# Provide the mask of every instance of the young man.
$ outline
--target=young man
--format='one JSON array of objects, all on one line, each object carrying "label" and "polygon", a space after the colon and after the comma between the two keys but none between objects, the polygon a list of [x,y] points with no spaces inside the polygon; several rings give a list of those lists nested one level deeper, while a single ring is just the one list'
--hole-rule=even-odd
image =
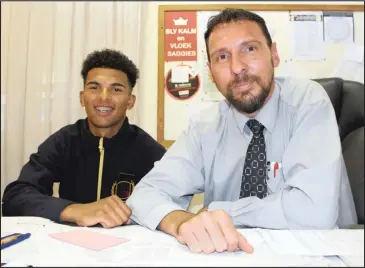
[{"label": "young man", "polygon": [[[250,253],[253,249],[235,227],[240,226],[280,229],[327,229],[356,223],[356,217],[353,199],[343,159],[334,109],[326,92],[319,84],[309,80],[300,80],[292,78],[274,78],[274,70],[279,64],[277,45],[272,41],[264,20],[256,14],[240,9],[228,9],[209,19],[205,39],[211,75],[218,89],[226,99],[217,106],[202,113],[200,117],[191,123],[161,160],[139,184],[127,202],[133,212],[132,219],[151,229],[157,228],[175,237],[194,252],[233,251],[239,248]],[[192,195],[204,191],[204,207],[197,215],[186,212]]]},{"label": "young man", "polygon": [[[40,145],[36,153],[31,154],[29,161],[23,166],[18,180],[11,183],[6,187],[3,198],[3,216],[38,216],[61,222],[71,222],[83,226],[89,226],[99,224],[107,228],[129,223],[131,211],[124,202],[129,196],[140,179],[150,171],[156,161],[160,160],[166,150],[148,134],[137,126],[129,124],[126,111],[133,108],[136,98],[131,92],[139,76],[139,71],[133,62],[120,52],[106,49],[89,54],[83,63],[81,74],[84,82],[84,88],[80,93],[80,103],[85,109],[87,115],[86,119],[79,120],[74,124],[66,126],[56,132]],[[60,182],[59,198],[52,197],[54,182]]]}]

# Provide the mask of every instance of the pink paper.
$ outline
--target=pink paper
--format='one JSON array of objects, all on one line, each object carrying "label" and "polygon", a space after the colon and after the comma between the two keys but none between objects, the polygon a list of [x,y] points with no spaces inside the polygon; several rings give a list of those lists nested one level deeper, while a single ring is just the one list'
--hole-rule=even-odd
[{"label": "pink paper", "polygon": [[82,247],[93,250],[98,251],[115,246],[122,243],[129,241],[128,239],[113,236],[99,233],[87,230],[72,230],[74,231],[65,232],[50,234],[50,236],[56,239],[73,244],[74,245]]}]

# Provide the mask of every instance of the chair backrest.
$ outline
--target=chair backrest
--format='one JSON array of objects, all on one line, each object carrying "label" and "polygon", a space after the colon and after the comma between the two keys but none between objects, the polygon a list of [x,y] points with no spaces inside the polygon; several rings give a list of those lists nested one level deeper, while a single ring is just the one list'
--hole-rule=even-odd
[{"label": "chair backrest", "polygon": [[339,132],[341,140],[342,141],[353,131],[359,128],[364,125],[364,84],[357,82],[344,80],[340,78],[323,78],[319,79],[312,79],[321,84],[324,88],[329,96],[334,108],[336,115],[337,120],[339,127]]},{"label": "chair backrest", "polygon": [[364,84],[357,82],[344,80],[342,88],[342,98],[340,110],[339,125],[340,136],[344,138],[351,133],[364,125]]},{"label": "chair backrest", "polygon": [[342,149],[354,200],[359,224],[364,224],[364,140],[364,84],[357,82],[344,80],[340,78],[324,78],[322,79],[312,79],[322,85],[329,96],[334,107],[339,128],[339,132],[342,143]]},{"label": "chair backrest", "polygon": [[364,126],[354,131],[347,136],[342,143],[343,155],[347,170],[353,196],[359,224],[364,224],[364,165]]}]

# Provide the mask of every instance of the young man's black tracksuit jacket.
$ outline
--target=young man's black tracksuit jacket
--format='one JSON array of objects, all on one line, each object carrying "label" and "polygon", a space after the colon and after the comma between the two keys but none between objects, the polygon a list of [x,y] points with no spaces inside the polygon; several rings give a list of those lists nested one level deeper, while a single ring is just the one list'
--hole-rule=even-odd
[{"label": "young man's black tracksuit jacket", "polygon": [[[38,147],[38,151],[30,155],[30,159],[23,167],[17,180],[9,184],[4,191],[2,209],[3,216],[39,216],[55,221],[59,221],[60,214],[65,207],[74,203],[89,203],[97,200],[98,177],[100,156],[99,145],[100,138],[90,134],[87,118],[79,120],[74,124],[63,127],[48,138]],[[165,148],[139,127],[128,123],[127,116],[118,134],[110,138],[103,138],[104,156],[102,175],[101,199],[116,193],[123,200],[127,199],[133,190],[134,186],[151,170],[155,162],[161,159],[165,152]],[[59,189],[59,198],[53,196],[53,186],[55,182],[60,182]]]}]

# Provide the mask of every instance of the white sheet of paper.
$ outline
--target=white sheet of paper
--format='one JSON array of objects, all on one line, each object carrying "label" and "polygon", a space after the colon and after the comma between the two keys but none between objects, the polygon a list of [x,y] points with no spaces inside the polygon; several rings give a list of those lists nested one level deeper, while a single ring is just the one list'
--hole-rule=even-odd
[{"label": "white sheet of paper", "polygon": [[299,70],[297,66],[293,61],[289,61],[285,62],[281,62],[278,68],[276,69],[275,74],[276,77],[286,77],[291,76],[301,78],[305,78],[310,77],[309,72],[307,72],[304,68],[300,69]]},{"label": "white sheet of paper", "polygon": [[364,267],[364,256],[339,256],[342,261],[350,267]]},{"label": "white sheet of paper", "polygon": [[337,77],[341,78],[345,80],[358,81],[356,82],[364,83],[364,63],[359,63],[351,61],[341,61],[339,65],[335,67],[335,69],[331,75],[333,77]]},{"label": "white sheet of paper", "polygon": [[[187,104],[186,115],[186,121],[188,125],[191,119],[194,119],[201,118],[202,111],[203,111],[212,107],[213,106],[219,106],[219,104],[218,102],[210,101],[203,101],[200,103],[193,103]],[[218,109],[218,108],[219,107],[215,108]]]},{"label": "white sheet of paper", "polygon": [[[220,93],[211,79],[208,64],[208,58],[206,50],[205,41],[203,35],[198,35],[198,50],[202,53],[198,53],[198,59],[197,66],[201,81],[201,86],[202,100],[211,101],[218,101],[224,99],[223,95]],[[204,32],[207,28],[207,23],[210,17],[218,14],[220,11],[208,11],[204,12],[197,12],[197,21],[198,29],[201,29],[201,32]]]},{"label": "white sheet of paper", "polygon": [[354,41],[354,33],[353,29],[354,29],[353,17],[344,17],[328,16],[324,16],[324,22],[325,42],[328,43],[353,43]]},{"label": "white sheet of paper", "polygon": [[292,254],[306,256],[333,256],[337,255],[358,256],[364,256],[364,229],[352,230],[337,229],[335,230],[266,230],[262,229],[260,232],[265,240],[269,245],[272,250],[278,254]]},{"label": "white sheet of paper", "polygon": [[[36,266],[91,266],[95,267],[106,266],[171,266],[237,266],[267,266],[271,267],[276,266],[331,266],[333,262],[322,256],[300,256],[296,251],[294,255],[278,254],[266,243],[264,233],[273,233],[280,238],[285,231],[264,230],[256,228],[239,230],[255,248],[254,254],[248,254],[241,251],[207,254],[197,254],[190,252],[187,246],[182,245],[173,237],[159,231],[153,231],[137,225],[117,227],[112,229],[106,229],[98,227],[90,228],[94,231],[127,238],[131,241],[97,252],[80,247],[71,247],[67,243],[63,244],[47,235],[56,231],[64,231],[76,229],[90,229],[86,227],[74,227],[57,224],[47,220],[6,218],[1,220],[2,233],[15,232],[23,225],[26,227],[37,226],[32,232],[31,238],[14,246],[2,251],[2,260],[14,260],[18,263]],[[292,247],[288,241],[278,239],[278,243],[274,244],[274,248],[279,247],[284,243],[287,247]],[[356,235],[363,238],[363,232]],[[334,234],[333,239],[338,239],[338,235]],[[363,240],[360,249],[363,249]],[[17,225],[16,223],[27,223]],[[321,233],[326,231],[317,231]]]},{"label": "white sheet of paper", "polygon": [[199,254],[193,253],[185,246],[180,244],[176,241],[169,243],[160,242],[151,244],[147,243],[137,243],[131,244],[127,247],[126,245],[115,248],[101,252],[98,256],[94,255],[95,263],[110,263],[110,266],[118,265],[127,266],[184,266],[182,267],[197,266],[211,267],[218,266],[242,267],[263,266],[329,266],[329,261],[322,257],[311,257],[295,255],[288,255],[286,256],[274,254],[270,249],[264,249],[264,245],[261,237],[253,232],[245,232],[247,237],[258,251],[250,255],[241,251],[206,254],[202,253]]},{"label": "white sheet of paper", "polygon": [[345,48],[341,59],[338,63],[334,68],[333,72],[331,74],[332,77],[338,77],[347,80],[356,81],[364,84],[364,45],[348,44]]},{"label": "white sheet of paper", "polygon": [[1,266],[3,267],[29,267],[29,265],[15,261],[9,261],[2,259],[1,262],[3,263],[7,263],[4,265]]},{"label": "white sheet of paper", "polygon": [[290,12],[290,16],[302,16],[303,20],[299,21],[290,20],[291,26],[291,31],[292,35],[291,39],[292,43],[292,58],[295,60],[324,60],[326,55],[325,54],[325,46],[323,34],[323,21],[321,20],[322,12],[312,11],[294,11]]},{"label": "white sheet of paper", "polygon": [[348,61],[352,61],[360,63],[364,61],[364,45],[350,44],[346,45],[346,46],[344,50],[343,60]]},{"label": "white sheet of paper", "polygon": [[171,81],[173,83],[184,83],[189,82],[189,67],[187,66],[176,66],[172,68]]}]

